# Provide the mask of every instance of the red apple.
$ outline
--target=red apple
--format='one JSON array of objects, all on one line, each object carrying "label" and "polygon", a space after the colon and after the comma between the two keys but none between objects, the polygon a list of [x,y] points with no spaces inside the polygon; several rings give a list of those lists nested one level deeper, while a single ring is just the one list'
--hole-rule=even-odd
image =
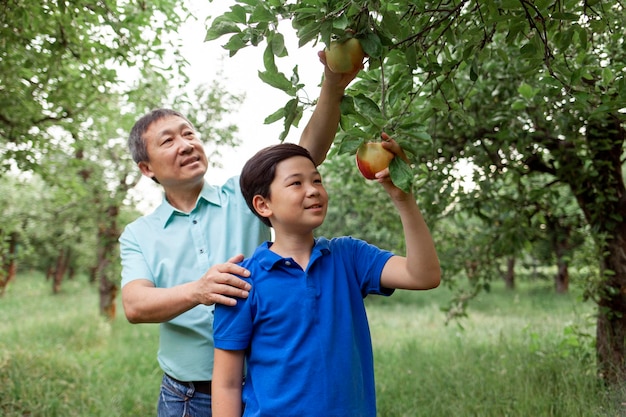
[{"label": "red apple", "polygon": [[383,147],[381,142],[366,142],[359,147],[356,154],[356,161],[359,170],[364,177],[368,179],[375,179],[375,174],[387,168],[395,155],[391,152]]},{"label": "red apple", "polygon": [[350,38],[341,44],[337,41],[332,41],[329,46],[325,50],[327,64],[331,71],[337,73],[351,73],[357,70],[362,64],[365,55],[360,43],[357,38]]}]

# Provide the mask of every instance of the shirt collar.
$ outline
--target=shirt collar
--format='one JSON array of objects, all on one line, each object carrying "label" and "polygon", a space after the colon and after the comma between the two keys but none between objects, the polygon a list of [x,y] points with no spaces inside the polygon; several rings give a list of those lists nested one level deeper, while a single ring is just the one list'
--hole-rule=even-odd
[{"label": "shirt collar", "polygon": [[[178,215],[188,215],[173,207],[167,200],[164,192],[162,202],[155,211],[155,214],[159,217],[162,227],[165,228],[173,216]],[[218,187],[210,185],[205,181],[200,194],[197,200],[196,205],[192,211],[196,210],[201,200],[203,200],[209,203],[220,207],[222,204]]]},{"label": "shirt collar", "polygon": [[[285,259],[270,250],[271,242],[263,242],[255,251],[253,257],[257,259],[261,267],[269,272],[278,263],[283,261]],[[317,238],[315,241],[311,256],[310,264],[320,257],[328,254],[331,252],[329,242],[326,238]]]}]

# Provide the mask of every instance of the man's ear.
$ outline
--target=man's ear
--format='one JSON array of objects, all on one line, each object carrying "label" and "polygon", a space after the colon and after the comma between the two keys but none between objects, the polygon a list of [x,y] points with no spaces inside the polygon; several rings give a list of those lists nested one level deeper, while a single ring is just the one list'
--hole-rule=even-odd
[{"label": "man's ear", "polygon": [[260,195],[255,195],[252,200],[252,204],[255,210],[259,215],[263,217],[268,218],[272,215],[272,211],[268,202],[268,200]]},{"label": "man's ear", "polygon": [[148,162],[143,161],[138,163],[138,166],[142,174],[149,178],[154,179],[154,174],[152,170],[151,169],[149,162]]}]

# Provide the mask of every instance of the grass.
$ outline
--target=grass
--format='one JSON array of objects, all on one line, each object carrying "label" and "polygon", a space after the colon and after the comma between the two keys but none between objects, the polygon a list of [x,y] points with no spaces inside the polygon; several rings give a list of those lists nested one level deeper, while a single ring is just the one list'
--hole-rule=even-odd
[{"label": "grass", "polygon": [[[496,286],[490,295],[482,294],[471,306],[468,319],[446,325],[441,307],[451,296],[445,287],[422,293],[399,291],[390,299],[377,297],[367,300],[375,354],[379,413],[381,417],[425,417],[586,416],[625,416],[624,392],[609,394],[595,377],[592,307],[581,303],[574,295],[559,296],[539,283],[510,292]],[[20,274],[0,302],[0,413],[4,417],[44,417],[154,416],[161,373],[156,362],[158,325],[129,325],[120,313],[115,321],[108,323],[99,318],[97,289],[78,279],[64,283],[62,293],[54,297],[41,274]]]},{"label": "grass", "polygon": [[0,415],[7,417],[51,417],[144,416],[155,415],[156,402],[161,373],[155,360],[159,328],[155,325],[131,326],[121,317],[111,323],[104,322],[98,315],[97,288],[77,280],[64,282],[62,294],[51,296],[50,285],[39,275],[20,275],[0,302]]}]

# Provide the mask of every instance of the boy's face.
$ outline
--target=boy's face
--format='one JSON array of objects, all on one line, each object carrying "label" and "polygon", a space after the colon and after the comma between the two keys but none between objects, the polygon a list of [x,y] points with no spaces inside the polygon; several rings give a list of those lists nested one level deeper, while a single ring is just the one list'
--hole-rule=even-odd
[{"label": "boy's face", "polygon": [[286,230],[295,232],[308,233],[322,224],[327,211],[328,201],[328,195],[322,183],[321,176],[314,165],[307,157],[296,156],[284,160],[277,164],[274,178],[270,186],[270,198],[262,199],[273,227],[277,231]]},{"label": "boy's face", "polygon": [[177,116],[167,116],[152,123],[143,135],[150,161],[138,164],[143,174],[149,177],[156,177],[164,187],[175,186],[197,181],[203,180],[208,166],[208,162],[201,142],[192,126],[184,119]]}]

